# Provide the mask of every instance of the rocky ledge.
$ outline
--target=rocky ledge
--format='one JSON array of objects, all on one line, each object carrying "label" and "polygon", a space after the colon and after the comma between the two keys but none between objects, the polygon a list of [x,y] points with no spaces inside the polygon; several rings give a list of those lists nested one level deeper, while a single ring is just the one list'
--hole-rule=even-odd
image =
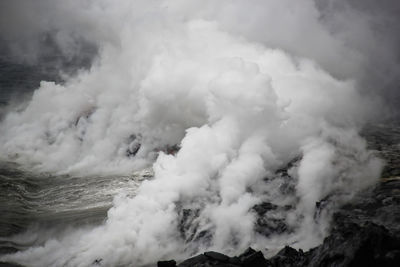
[{"label": "rocky ledge", "polygon": [[208,266],[231,267],[252,267],[277,266],[281,267],[290,266],[377,266],[381,267],[400,266],[400,129],[399,125],[369,125],[362,134],[366,137],[370,149],[375,150],[378,155],[386,161],[386,165],[383,171],[381,180],[375,188],[371,188],[357,195],[353,201],[342,207],[333,215],[331,234],[325,238],[321,245],[306,252],[286,246],[271,258],[265,258],[261,251],[256,251],[250,248],[240,255],[234,257],[230,257],[217,252],[209,251],[186,260],[178,264],[174,260],[157,262],[159,267],[204,267]]},{"label": "rocky ledge", "polygon": [[400,266],[400,227],[398,223],[400,219],[400,178],[382,179],[380,184],[374,189],[359,195],[353,202],[341,208],[338,212],[334,214],[331,233],[321,245],[305,252],[287,246],[281,250],[272,258],[266,259],[261,251],[256,251],[250,248],[240,255],[234,257],[230,257],[217,252],[209,251],[186,260],[178,264],[174,260],[157,262],[159,267],[204,267],[208,266],[235,267],[294,266],[395,266]]}]

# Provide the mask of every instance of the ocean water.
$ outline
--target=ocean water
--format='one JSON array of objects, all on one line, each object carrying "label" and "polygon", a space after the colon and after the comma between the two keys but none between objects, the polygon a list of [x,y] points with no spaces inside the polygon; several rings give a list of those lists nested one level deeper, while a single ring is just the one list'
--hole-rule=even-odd
[{"label": "ocean water", "polygon": [[[15,163],[1,161],[0,169],[0,254],[19,251],[42,244],[48,239],[71,228],[92,227],[103,222],[115,196],[120,194],[133,196],[142,179],[150,178],[152,173],[146,172],[132,174],[128,176],[90,176],[86,177],[33,172],[28,168]],[[4,113],[9,104],[30,98],[34,90],[39,87],[41,80],[63,82],[58,69],[54,64],[60,65],[65,59],[58,57],[45,58],[30,64],[13,60],[2,54],[0,60],[0,108]],[[77,69],[84,67],[82,61],[71,61],[69,67]]]},{"label": "ocean water", "polygon": [[0,254],[8,253],[26,249],[32,246],[42,245],[47,239],[55,237],[72,228],[93,227],[101,223],[105,220],[108,210],[112,205],[113,198],[118,195],[134,196],[137,188],[143,179],[149,179],[153,176],[150,170],[135,173],[129,176],[111,176],[101,177],[97,176],[83,177],[75,177],[67,175],[57,175],[33,173],[23,169],[15,164],[2,162],[0,166],[0,187],[1,191],[0,200]]}]

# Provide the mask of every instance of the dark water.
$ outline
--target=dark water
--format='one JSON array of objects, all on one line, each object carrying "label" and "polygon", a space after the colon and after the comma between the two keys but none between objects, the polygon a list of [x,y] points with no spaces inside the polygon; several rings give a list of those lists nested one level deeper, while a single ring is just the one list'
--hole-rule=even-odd
[{"label": "dark water", "polygon": [[67,175],[53,176],[55,175],[32,173],[14,164],[1,162],[0,167],[0,211],[1,215],[0,220],[0,254],[8,253],[26,249],[34,245],[39,245],[43,243],[49,238],[53,238],[72,228],[92,227],[101,223],[106,219],[107,211],[111,206],[113,198],[118,194],[129,195],[133,196],[137,187],[143,179],[147,179],[152,173],[148,171],[136,173],[129,176],[99,176],[77,177]]},{"label": "dark water", "polygon": [[[42,173],[34,173],[13,163],[0,161],[0,254],[8,253],[23,250],[33,245],[37,245],[42,243],[51,236],[55,236],[70,228],[87,227],[102,223],[112,203],[113,198],[118,194],[133,194],[140,181],[137,175],[113,177],[76,177],[65,175],[59,176]],[[0,115],[7,110],[7,105],[29,99],[35,89],[39,87],[42,80],[58,82],[62,83],[61,71],[71,73],[73,69],[85,68],[89,63],[90,55],[79,59],[66,59],[56,55],[40,59],[36,62],[27,64],[16,61],[5,53],[0,53]]]}]

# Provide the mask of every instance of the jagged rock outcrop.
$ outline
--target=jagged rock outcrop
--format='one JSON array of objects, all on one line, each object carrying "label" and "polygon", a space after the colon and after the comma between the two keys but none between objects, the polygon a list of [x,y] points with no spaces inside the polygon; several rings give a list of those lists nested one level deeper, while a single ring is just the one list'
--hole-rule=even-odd
[{"label": "jagged rock outcrop", "polygon": [[[217,252],[207,252],[186,260],[177,265],[164,265],[160,261],[158,266],[199,267],[211,266],[228,267],[259,267],[270,266],[274,267],[311,266],[364,266],[395,267],[400,266],[400,227],[398,223],[400,219],[400,179],[396,178],[382,180],[378,186],[357,196],[354,201],[342,207],[333,217],[331,233],[321,245],[306,252],[289,247],[284,248],[271,258],[265,259],[262,253],[249,248],[242,254],[236,257],[229,257]],[[253,208],[258,214],[276,207],[265,204]]]},{"label": "jagged rock outcrop", "polygon": [[206,267],[210,266],[219,267],[266,267],[271,266],[268,260],[265,259],[262,252],[253,250],[252,248],[248,248],[244,253],[236,257],[230,257],[220,253],[212,251],[209,251],[199,255],[195,256],[184,261],[177,265],[174,261],[162,261],[158,262],[157,266],[160,267]]}]

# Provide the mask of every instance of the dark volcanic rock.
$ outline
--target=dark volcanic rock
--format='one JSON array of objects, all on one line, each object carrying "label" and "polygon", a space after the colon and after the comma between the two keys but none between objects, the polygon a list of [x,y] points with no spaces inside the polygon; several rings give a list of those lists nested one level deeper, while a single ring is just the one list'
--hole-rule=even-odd
[{"label": "dark volcanic rock", "polygon": [[245,251],[245,252],[238,256],[239,260],[241,261],[245,258],[255,253],[256,253],[256,251],[250,247]]},{"label": "dark volcanic rock", "polygon": [[[400,214],[400,178],[384,179],[373,189],[360,194],[350,203],[344,206],[334,214],[331,233],[321,245],[306,252],[289,247],[285,247],[270,259],[266,260],[261,252],[249,248],[242,254],[237,257],[229,257],[216,252],[208,252],[185,261],[178,266],[182,267],[191,266],[250,266],[254,267],[263,266],[287,267],[292,266],[378,266],[389,267],[400,266],[400,232],[399,228]],[[255,212],[261,215],[275,209],[274,205],[264,203],[254,207]]]},{"label": "dark volcanic rock", "polygon": [[322,245],[308,252],[307,256],[309,260],[309,266],[398,266],[400,261],[396,252],[400,247],[400,239],[392,235],[385,227],[369,222],[362,225],[346,222],[337,223],[331,235],[325,239]]},{"label": "dark volcanic rock", "polygon": [[261,218],[257,218],[255,228],[256,231],[261,234],[267,237],[272,235],[275,234],[281,234],[289,230],[286,224],[284,219],[279,219],[271,218],[259,217]]},{"label": "dark volcanic rock", "polygon": [[240,266],[247,267],[264,267],[271,266],[269,262],[265,259],[261,251],[258,251],[256,252],[241,258],[242,265]]},{"label": "dark volcanic rock", "polygon": [[362,132],[362,134],[366,139],[368,143],[369,148],[375,150],[379,157],[383,158],[387,162],[383,170],[382,177],[386,178],[391,177],[400,176],[400,126],[398,122],[394,122],[394,123],[367,125]]},{"label": "dark volcanic rock", "polygon": [[[333,266],[337,267],[344,266],[370,266],[389,267],[400,266],[400,150],[400,126],[368,126],[363,133],[367,140],[369,148],[375,150],[378,155],[384,159],[387,163],[383,172],[383,177],[377,186],[359,194],[349,203],[341,207],[333,216],[331,232],[321,245],[306,252],[289,247],[285,247],[270,259],[265,259],[262,253],[249,248],[242,254],[236,257],[229,257],[216,252],[210,252],[188,259],[177,266],[194,266],[247,266],[251,267],[264,266],[288,267],[297,266]],[[284,219],[268,216],[287,207],[269,201],[265,201],[252,208],[256,216],[255,231],[266,236],[289,231]],[[288,171],[300,159],[295,159],[285,167],[278,170],[275,177],[264,178],[266,182],[279,178],[281,182],[280,190],[285,194],[293,194],[295,183]],[[182,225],[191,225],[197,214],[193,211],[183,211],[182,216]],[[328,197],[316,203],[317,211],[324,209],[326,205],[332,201]],[[287,209],[291,209],[290,204]]]},{"label": "dark volcanic rock", "polygon": [[270,261],[272,266],[282,267],[303,266],[307,266],[307,259],[304,254],[302,250],[297,251],[297,250],[288,246],[286,246],[286,247],[279,251],[278,254],[271,258]]},{"label": "dark volcanic rock", "polygon": [[345,220],[353,222],[357,224],[362,224],[369,221],[378,225],[382,225],[395,235],[400,236],[400,178],[383,179],[372,191],[363,193],[359,195],[350,203],[344,206],[335,214],[334,218],[335,222],[339,222],[341,220]]},{"label": "dark volcanic rock", "polygon": [[188,259],[179,264],[178,267],[190,267],[205,266],[206,263],[211,261],[210,260],[206,255],[201,254],[194,257]]},{"label": "dark volcanic rock", "polygon": [[341,214],[336,214],[331,235],[324,239],[323,244],[305,253],[301,250],[297,250],[287,246],[277,253],[278,254],[268,260],[266,260],[260,251],[256,251],[250,248],[237,257],[229,257],[220,253],[214,252],[208,252],[189,259],[178,265],[179,267],[222,266],[263,267],[269,266],[278,267],[305,266],[371,266],[394,267],[399,266],[400,260],[400,238],[392,233],[383,226],[368,221],[362,224],[353,222],[351,218],[341,217]]},{"label": "dark volcanic rock", "polygon": [[399,229],[400,181],[399,179],[384,180],[372,191],[361,193],[353,202],[346,205],[334,214],[333,218],[331,234],[327,237],[321,245],[305,253],[296,250],[287,246],[276,255],[270,259],[272,266],[400,266],[400,240]]},{"label": "dark volcanic rock", "polygon": [[249,247],[244,253],[237,257],[230,257],[220,253],[212,251],[206,252],[204,253],[186,260],[178,265],[178,267],[204,267],[208,266],[223,267],[264,267],[271,266],[260,251],[256,251]]},{"label": "dark volcanic rock", "polygon": [[204,255],[213,260],[215,260],[221,262],[227,262],[229,261],[229,257],[221,253],[216,252],[212,251],[208,251],[210,252],[205,252]]},{"label": "dark volcanic rock", "polygon": [[265,202],[263,202],[263,203],[255,205],[253,208],[254,211],[260,216],[261,216],[265,215],[268,211],[272,210],[276,210],[277,209],[277,205],[271,203]]},{"label": "dark volcanic rock", "polygon": [[157,267],[176,267],[176,262],[175,260],[171,260],[169,261],[160,261],[157,263]]}]

